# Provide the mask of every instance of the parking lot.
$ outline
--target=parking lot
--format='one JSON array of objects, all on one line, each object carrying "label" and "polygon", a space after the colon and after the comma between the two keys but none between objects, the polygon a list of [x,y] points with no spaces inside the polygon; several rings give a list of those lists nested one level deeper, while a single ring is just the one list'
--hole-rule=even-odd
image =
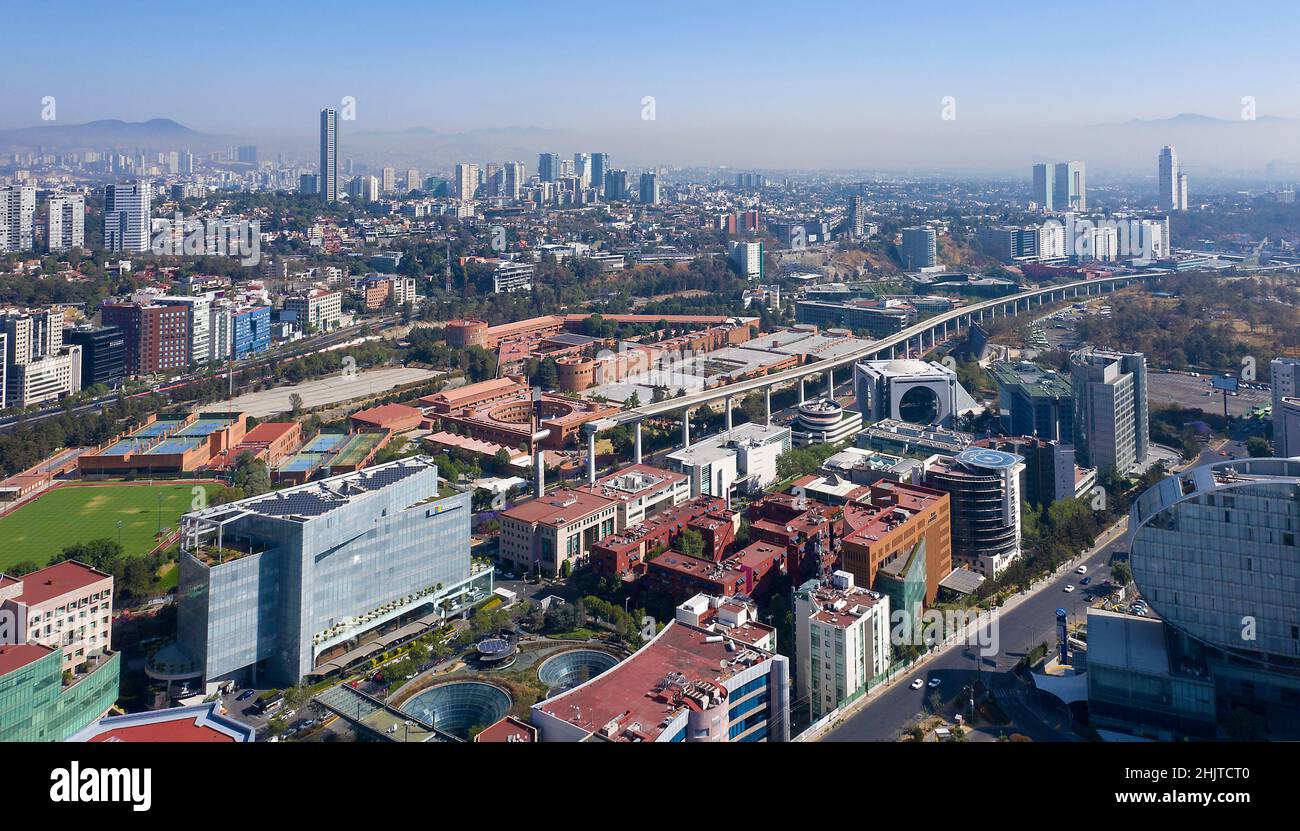
[{"label": "parking lot", "polygon": [[[1175,404],[1181,407],[1194,408],[1210,413],[1223,413],[1223,392],[1211,387],[1211,377],[1203,374],[1198,377],[1176,373],[1151,370],[1148,375],[1148,394],[1150,402]],[[1229,416],[1244,416],[1252,407],[1271,404],[1271,392],[1267,389],[1254,389],[1241,386],[1235,395],[1230,393],[1227,397]]]}]

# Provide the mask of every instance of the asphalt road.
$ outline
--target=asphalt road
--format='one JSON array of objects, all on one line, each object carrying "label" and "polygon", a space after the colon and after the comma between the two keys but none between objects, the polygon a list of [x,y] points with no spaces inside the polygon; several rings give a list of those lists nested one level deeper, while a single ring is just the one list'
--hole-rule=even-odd
[{"label": "asphalt road", "polygon": [[[1094,553],[1071,566],[1071,570],[1040,585],[1012,609],[997,618],[998,654],[981,660],[978,647],[952,646],[930,661],[895,678],[890,687],[821,737],[820,741],[892,741],[923,710],[931,689],[912,690],[909,685],[914,678],[939,679],[946,712],[953,709],[945,704],[966,685],[979,678],[996,690],[1015,690],[1018,684],[1010,672],[1031,647],[1046,641],[1051,649],[1055,643],[1055,610],[1063,607],[1075,622],[1083,618],[1091,601],[1089,590],[1110,578],[1109,559],[1115,550],[1125,550],[1125,537],[1122,533]],[[1002,705],[1014,722],[1006,729],[1024,733],[1037,742],[1069,738],[1043,722],[1028,708]],[[1072,569],[1081,563],[1087,566],[1087,575],[1077,575]],[[1084,576],[1091,577],[1090,587],[1078,585]],[[1077,590],[1067,594],[1063,589],[1072,583]]]}]

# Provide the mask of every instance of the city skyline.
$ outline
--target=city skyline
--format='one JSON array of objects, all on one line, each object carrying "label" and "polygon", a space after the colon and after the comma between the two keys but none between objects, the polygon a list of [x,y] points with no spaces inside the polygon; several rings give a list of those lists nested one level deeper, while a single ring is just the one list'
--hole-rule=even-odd
[{"label": "city skyline", "polygon": [[[929,11],[841,4],[824,12],[837,26],[788,27],[781,7],[759,4],[723,29],[664,26],[660,12],[577,4],[565,17],[597,50],[539,50],[526,61],[482,61],[475,37],[439,41],[439,83],[429,85],[424,74],[393,72],[380,56],[394,13],[409,32],[477,26],[468,10],[389,3],[348,24],[352,43],[374,42],[375,48],[339,49],[323,62],[317,45],[329,37],[328,18],[307,14],[302,6],[257,10],[262,22],[244,33],[239,56],[216,75],[153,71],[147,59],[105,65],[89,76],[74,65],[46,64],[0,90],[0,129],[169,118],[205,134],[249,137],[268,148],[307,151],[313,143],[292,114],[340,108],[340,132],[357,149],[369,142],[418,149],[434,140],[476,141],[483,135],[529,136],[533,154],[552,146],[579,147],[565,135],[582,136],[632,164],[730,165],[799,169],[1014,171],[1029,161],[1083,157],[1102,168],[1149,169],[1149,145],[1177,144],[1195,176],[1216,166],[1250,169],[1275,161],[1300,164],[1292,148],[1300,130],[1300,105],[1287,87],[1286,55],[1236,52],[1228,64],[1189,59],[1200,52],[1212,52],[1234,33],[1258,33],[1250,16],[1218,11],[1200,19],[1179,15],[1165,2],[1137,8],[1104,2],[1095,14],[1115,13],[1116,26],[1087,44],[1090,65],[1119,61],[1123,71],[1040,70],[1060,60],[1057,38],[1026,38],[988,49],[996,15],[950,3]],[[40,10],[15,9],[14,27],[57,28],[69,49],[127,33],[134,14],[91,10],[56,23]],[[618,45],[655,37],[661,60],[622,63],[618,73],[590,71],[600,60],[617,60]],[[229,41],[197,31],[186,34],[186,57],[198,65],[232,54]],[[1052,31],[1061,24],[1053,10],[1025,4],[1016,11],[1020,26]],[[1162,94],[1136,99],[1131,90],[1142,76],[1156,81]],[[39,61],[35,45],[15,44],[15,59]],[[1296,25],[1282,18],[1270,34],[1283,38]],[[1221,125],[1177,118],[1182,113],[1222,119]],[[1156,40],[1146,34],[1155,24],[1168,34]],[[232,102],[214,109],[208,100]],[[1091,131],[1107,129],[1104,142]]]}]

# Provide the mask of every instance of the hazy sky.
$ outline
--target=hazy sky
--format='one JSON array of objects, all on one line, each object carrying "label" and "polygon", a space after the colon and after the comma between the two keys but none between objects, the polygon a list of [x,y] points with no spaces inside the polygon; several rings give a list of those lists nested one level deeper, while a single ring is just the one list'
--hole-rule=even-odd
[{"label": "hazy sky", "polygon": [[[874,128],[917,133],[919,144],[943,145],[941,100],[954,97],[958,126],[968,135],[1118,122],[1194,112],[1236,119],[1244,96],[1254,96],[1260,115],[1300,116],[1295,83],[1300,64],[1294,48],[1300,20],[1290,2],[887,2],[621,2],[351,2],[93,3],[46,1],[10,4],[6,11],[8,67],[0,93],[0,128],[38,125],[43,96],[56,96],[59,122],[167,117],[204,132],[310,140],[315,112],[350,95],[357,100],[357,131],[426,127],[445,132],[516,125],[625,135],[628,142],[654,141],[655,133],[726,143],[756,129],[816,134],[821,141],[851,146],[853,133]],[[655,97],[655,121],[641,119],[643,96]]]}]

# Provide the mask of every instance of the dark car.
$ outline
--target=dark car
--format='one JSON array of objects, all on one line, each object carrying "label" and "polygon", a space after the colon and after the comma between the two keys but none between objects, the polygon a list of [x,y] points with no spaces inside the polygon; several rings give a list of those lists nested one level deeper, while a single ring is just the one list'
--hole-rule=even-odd
[{"label": "dark car", "polygon": [[1080,581],[1082,585],[1089,585],[1091,581],[1092,577],[1085,577]]},{"label": "dark car", "polygon": [[236,699],[238,701],[244,701],[256,694],[254,690],[249,689],[239,694]]}]

